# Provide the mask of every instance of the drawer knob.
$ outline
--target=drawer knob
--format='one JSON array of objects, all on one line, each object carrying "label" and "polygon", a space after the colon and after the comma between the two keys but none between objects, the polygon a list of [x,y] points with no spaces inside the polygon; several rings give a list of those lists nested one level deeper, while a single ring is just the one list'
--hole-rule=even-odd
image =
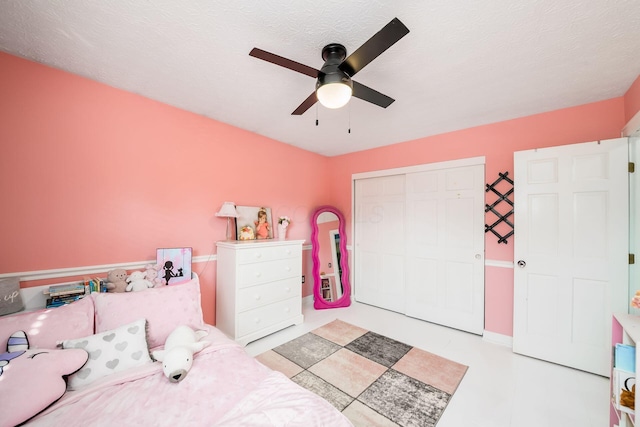
[{"label": "drawer knob", "polygon": [[257,258],[261,258],[262,256],[262,254],[260,253],[256,253],[255,257]]},{"label": "drawer knob", "polygon": [[255,275],[256,277],[260,277],[261,276],[261,272],[256,272]]},{"label": "drawer knob", "polygon": [[290,312],[290,308],[287,307],[285,310],[286,313],[289,313]]},{"label": "drawer knob", "polygon": [[255,300],[260,300],[261,298],[262,297],[258,294],[255,295]]},{"label": "drawer knob", "polygon": [[257,318],[253,321],[257,324],[259,324],[261,321],[261,319],[259,318]]},{"label": "drawer knob", "polygon": [[291,291],[291,289],[292,288],[288,287],[286,288],[285,289],[285,290],[287,293]]},{"label": "drawer knob", "polygon": [[287,266],[286,269],[286,271],[291,271],[291,267],[289,266]]}]

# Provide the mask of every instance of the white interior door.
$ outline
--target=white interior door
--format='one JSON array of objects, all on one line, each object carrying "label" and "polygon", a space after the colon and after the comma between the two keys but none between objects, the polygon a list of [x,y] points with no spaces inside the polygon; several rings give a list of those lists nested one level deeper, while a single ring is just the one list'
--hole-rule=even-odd
[{"label": "white interior door", "polygon": [[609,376],[612,311],[626,312],[628,304],[628,204],[627,139],[611,140],[524,151],[514,153],[515,173],[515,218],[514,323],[513,350],[519,353],[602,375]]},{"label": "white interior door", "polygon": [[406,315],[482,335],[484,327],[484,165],[470,166],[407,174],[406,179],[406,295]]},{"label": "white interior door", "polygon": [[355,276],[354,296],[357,301],[403,313],[405,309],[404,260],[405,253],[404,236],[404,224],[405,208],[404,204],[405,182],[405,175],[394,175],[382,177],[355,180],[355,209],[354,234],[355,250],[354,254]]}]

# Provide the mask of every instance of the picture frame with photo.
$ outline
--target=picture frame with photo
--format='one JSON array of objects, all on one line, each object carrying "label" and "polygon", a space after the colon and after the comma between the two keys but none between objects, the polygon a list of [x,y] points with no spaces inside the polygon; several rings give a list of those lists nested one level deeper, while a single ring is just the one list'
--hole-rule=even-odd
[{"label": "picture frame with photo", "polygon": [[236,210],[239,216],[235,218],[236,232],[237,240],[254,240],[273,239],[273,224],[271,208],[267,207],[243,206],[236,206]]}]

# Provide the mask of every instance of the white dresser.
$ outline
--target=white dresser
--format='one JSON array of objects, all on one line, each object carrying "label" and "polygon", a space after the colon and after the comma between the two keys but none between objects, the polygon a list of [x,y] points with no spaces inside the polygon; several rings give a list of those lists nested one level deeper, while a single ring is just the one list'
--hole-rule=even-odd
[{"label": "white dresser", "polygon": [[302,262],[302,246],[304,240],[270,240],[256,241],[217,241],[216,325],[216,327],[232,338],[243,345],[291,325],[303,323],[301,288]]}]

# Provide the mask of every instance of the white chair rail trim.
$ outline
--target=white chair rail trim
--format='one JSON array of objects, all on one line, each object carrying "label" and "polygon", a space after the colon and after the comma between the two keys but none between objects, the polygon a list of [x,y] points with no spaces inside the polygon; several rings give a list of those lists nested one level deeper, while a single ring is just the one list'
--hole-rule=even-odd
[{"label": "white chair rail trim", "polygon": [[[133,262],[77,267],[22,272],[4,273],[0,274],[0,278],[13,277],[19,277],[21,281],[29,281],[79,276],[90,275],[98,273],[104,273],[112,269],[121,268],[128,270],[142,269],[146,264],[155,264],[157,260],[148,260],[146,261],[139,261]],[[200,263],[217,260],[217,256],[214,254],[193,257],[192,263]]]},{"label": "white chair rail trim", "polygon": [[485,262],[485,267],[492,267],[509,268],[513,269],[514,267],[514,263],[515,262],[498,260],[486,259]]},{"label": "white chair rail trim", "polygon": [[[157,260],[148,260],[146,261],[141,261],[78,267],[44,270],[38,270],[22,272],[0,273],[0,279],[10,277],[20,277],[20,281],[31,281],[89,275],[99,273],[103,273],[116,268],[123,268],[127,270],[143,269],[145,265],[155,263]],[[484,266],[508,268],[514,268],[514,262],[487,259]],[[217,254],[204,255],[193,257],[192,262],[194,264],[217,260]],[[311,245],[305,245],[302,250],[311,250]]]}]

